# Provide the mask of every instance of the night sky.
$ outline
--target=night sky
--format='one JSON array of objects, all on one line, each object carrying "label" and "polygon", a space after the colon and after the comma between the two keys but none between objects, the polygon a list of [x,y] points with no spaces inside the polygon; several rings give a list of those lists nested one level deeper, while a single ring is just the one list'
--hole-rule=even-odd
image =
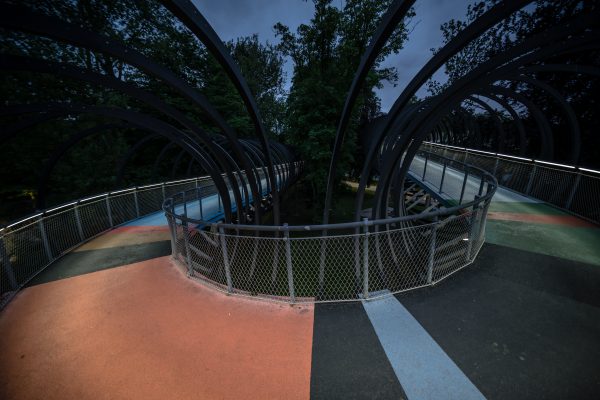
[{"label": "night sky", "polygon": [[[257,34],[262,42],[277,43],[272,26],[279,21],[288,26],[294,32],[300,24],[309,22],[314,10],[312,1],[291,0],[192,0],[211,24],[219,36],[226,41],[239,37]],[[389,84],[377,93],[382,100],[382,111],[387,111],[403,88],[431,56],[430,48],[441,45],[442,37],[439,27],[442,23],[454,18],[464,18],[467,7],[472,1],[466,0],[416,0],[415,7],[416,15],[411,21],[409,26],[412,31],[409,40],[399,54],[390,56],[385,62],[385,66],[396,66],[400,78],[396,88]],[[286,63],[287,85],[289,85],[292,73],[292,63]],[[433,77],[438,80],[445,81],[444,75],[442,71]],[[337,0],[332,3],[340,8],[343,4],[343,0]],[[427,93],[423,87],[417,94],[422,96]]]}]

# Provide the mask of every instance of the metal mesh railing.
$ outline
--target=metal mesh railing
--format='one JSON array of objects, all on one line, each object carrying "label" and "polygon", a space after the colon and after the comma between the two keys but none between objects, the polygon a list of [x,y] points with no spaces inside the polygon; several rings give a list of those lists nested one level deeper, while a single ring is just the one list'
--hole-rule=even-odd
[{"label": "metal mesh railing", "polygon": [[500,186],[542,201],[595,223],[600,223],[600,171],[572,166],[558,164],[487,152],[432,143],[423,143],[422,148],[430,152],[477,166],[489,172],[495,176]]},{"label": "metal mesh railing", "polygon": [[[212,223],[190,216],[187,211],[198,196],[196,189],[184,191],[166,200],[164,206],[172,235],[173,257],[185,267],[189,276],[227,293],[295,303],[310,302],[346,301],[364,298],[374,298],[435,284],[473,262],[484,241],[486,213],[496,187],[495,179],[490,175],[472,166],[430,155],[429,168],[417,163],[411,173],[423,173],[434,164],[447,163],[441,174],[427,176],[433,180],[440,180],[446,189],[459,187],[456,206],[416,215],[378,220],[326,225],[296,226],[271,226]],[[440,185],[433,185],[436,191],[447,193]],[[465,187],[475,187],[479,190],[466,192]]]},{"label": "metal mesh railing", "polygon": [[75,247],[92,238],[116,226],[140,217],[160,211],[164,200],[175,193],[197,187],[207,193],[214,191],[211,178],[207,177],[196,178],[164,183],[102,194],[57,207],[8,225],[0,230],[0,309],[4,306],[20,288],[50,264]]}]

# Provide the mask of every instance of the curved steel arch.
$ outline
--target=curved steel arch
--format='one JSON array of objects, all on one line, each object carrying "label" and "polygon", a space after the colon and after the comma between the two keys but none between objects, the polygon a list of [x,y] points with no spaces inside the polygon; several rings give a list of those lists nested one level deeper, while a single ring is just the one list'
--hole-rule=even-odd
[{"label": "curved steel arch", "polygon": [[168,150],[174,146],[176,144],[170,141],[161,149],[161,150],[155,159],[152,170],[152,176],[155,177],[157,176],[158,164],[161,162],[165,155]]},{"label": "curved steel arch", "polygon": [[[513,70],[520,65],[524,65],[572,49],[574,45],[585,45],[589,43],[597,43],[598,31],[589,30],[589,25],[598,19],[597,12],[568,21],[546,31],[528,38],[523,42],[513,47],[508,51],[500,54],[484,62],[454,83],[446,90],[443,97],[439,96],[433,100],[433,106],[428,108],[427,112],[421,113],[412,124],[409,135],[403,135],[400,139],[400,145],[389,155],[384,174],[376,191],[374,209],[375,218],[379,218],[383,203],[383,199],[387,197],[388,187],[391,171],[400,160],[400,155],[405,154],[401,167],[401,176],[405,175],[409,164],[408,160],[412,160],[423,137],[433,126],[440,114],[447,112],[450,104],[459,101],[470,91],[475,87],[495,81],[497,76]],[[364,184],[360,184],[357,199],[357,211],[362,204],[362,198],[364,194]],[[568,42],[558,42],[568,36]],[[573,37],[576,33],[580,33],[579,37]]]},{"label": "curved steel arch", "polygon": [[[132,125],[160,134],[175,142],[184,148],[188,148],[197,160],[202,166],[211,176],[221,194],[225,213],[226,220],[231,220],[231,202],[228,189],[220,173],[211,168],[211,163],[206,159],[202,150],[198,148],[194,141],[189,139],[185,133],[165,122],[152,117],[129,110],[111,107],[53,103],[54,104],[18,106],[6,106],[0,108],[0,115],[15,114],[25,114],[40,111],[62,111],[67,114],[80,114],[89,113],[123,120],[128,122]],[[237,208],[238,215],[238,219],[243,220],[240,214],[240,208]]]},{"label": "curved steel arch", "polygon": [[569,161],[577,165],[581,149],[581,133],[578,120],[572,107],[558,91],[548,84],[540,80],[529,77],[527,76],[521,75],[516,77],[511,78],[509,80],[522,81],[539,88],[549,94],[558,104],[568,119],[571,130],[572,146],[571,153]]},{"label": "curved steel arch", "polygon": [[142,138],[135,143],[130,146],[125,153],[120,158],[117,164],[116,169],[116,185],[118,189],[122,182],[124,175],[124,171],[126,167],[129,162],[133,157],[138,150],[154,139],[161,138],[162,136],[156,133],[152,133]]},{"label": "curved steel arch", "polygon": [[[196,35],[207,48],[224,69],[234,85],[238,90],[254,124],[256,132],[264,151],[266,159],[269,175],[269,179],[276,182],[275,172],[272,157],[258,108],[247,84],[236,64],[218,36],[207,21],[193,4],[188,0],[161,0],[164,6],[168,9]],[[279,216],[280,212],[279,197],[276,185],[275,189],[271,191],[273,198],[273,209],[274,223],[279,225]]]},{"label": "curved steel arch", "polygon": [[[228,161],[231,157],[219,147],[214,145],[213,140],[201,129],[182,113],[157,97],[133,85],[108,76],[99,74],[66,64],[18,56],[0,55],[0,69],[31,71],[54,74],[88,82],[117,90],[150,106],[173,118],[185,127],[191,130],[199,141],[206,145],[211,154],[219,163],[232,182],[236,182]],[[232,184],[234,193],[239,191],[239,186],[245,187],[245,182],[240,185]],[[244,179],[235,163],[239,178]],[[18,130],[12,129],[9,134],[15,134]],[[45,121],[53,116],[51,114]]]},{"label": "curved steel arch", "polygon": [[393,2],[384,16],[367,49],[363,55],[354,77],[353,81],[349,90],[337,128],[335,140],[333,146],[327,181],[326,193],[323,217],[323,224],[327,224],[329,219],[329,210],[331,205],[333,186],[337,167],[345,134],[350,118],[352,110],[358,97],[359,91],[364,82],[369,71],[372,67],[381,50],[399,23],[407,14],[415,0],[403,0]]},{"label": "curved steel arch", "polygon": [[[202,94],[195,90],[169,70],[154,62],[135,50],[124,46],[120,43],[107,37],[85,30],[72,24],[66,23],[55,18],[35,13],[23,7],[0,4],[0,26],[13,29],[42,35],[68,43],[112,55],[162,80],[174,89],[191,100],[202,109],[228,138],[236,155],[242,163],[245,169],[251,170],[246,156],[239,146],[237,136],[233,130]],[[252,189],[256,191],[256,183],[251,178],[250,185]]]},{"label": "curved steel arch", "polygon": [[105,124],[101,125],[97,125],[91,128],[85,129],[72,135],[65,141],[60,144],[54,151],[48,160],[45,162],[40,170],[40,177],[38,181],[36,204],[37,209],[44,209],[46,205],[46,195],[47,185],[49,180],[56,165],[65,154],[73,147],[81,141],[89,137],[97,134],[108,129],[119,129],[129,127],[125,124]]},{"label": "curved steel arch", "polygon": [[496,141],[495,152],[503,152],[504,148],[504,142],[506,135],[506,133],[502,125],[502,121],[498,114],[498,111],[494,109],[488,104],[480,99],[473,96],[467,96],[466,100],[477,103],[479,105],[487,111],[489,115],[493,118],[497,133],[496,137]]},{"label": "curved steel arch", "polygon": [[540,131],[542,140],[540,154],[539,152],[539,157],[546,159],[551,159],[554,149],[553,142],[554,140],[551,126],[549,121],[539,107],[531,100],[525,96],[513,90],[504,87],[493,85],[489,85],[488,90],[492,93],[503,95],[506,98],[512,98],[526,107],[535,120]]},{"label": "curved steel arch", "polygon": [[487,91],[484,88],[474,92],[475,95],[485,97],[495,102],[504,108],[508,112],[516,126],[517,130],[519,134],[520,151],[520,155],[523,156],[526,154],[526,131],[522,120],[518,113],[514,109],[506,100]]},{"label": "curved steel arch", "polygon": [[[479,18],[464,29],[448,43],[433,57],[428,62],[415,76],[409,83],[394,103],[388,114],[391,115],[397,115],[408,103],[410,99],[416,92],[448,59],[456,54],[482,33],[517,10],[532,2],[532,0],[515,0],[513,1],[501,1],[483,14]],[[369,174],[363,169],[357,195],[361,208],[364,194],[365,177]],[[376,145],[371,148],[374,149],[379,146],[382,137],[386,134],[390,127],[390,119],[387,124],[381,131],[375,141]],[[366,159],[371,159],[374,154],[369,154]],[[365,162],[365,169],[370,163]]]}]

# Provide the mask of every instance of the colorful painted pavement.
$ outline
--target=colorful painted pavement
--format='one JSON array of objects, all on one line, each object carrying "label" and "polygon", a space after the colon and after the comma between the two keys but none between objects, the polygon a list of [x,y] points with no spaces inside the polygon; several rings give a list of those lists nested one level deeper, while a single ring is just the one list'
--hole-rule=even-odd
[{"label": "colorful painted pavement", "polygon": [[487,226],[487,241],[474,264],[436,287],[368,302],[290,306],[223,295],[187,278],[171,261],[169,237],[164,218],[159,214],[137,220],[86,243],[44,271],[0,313],[0,398],[5,399],[506,399],[593,399],[600,393],[600,228],[547,206],[501,188],[493,201]]}]

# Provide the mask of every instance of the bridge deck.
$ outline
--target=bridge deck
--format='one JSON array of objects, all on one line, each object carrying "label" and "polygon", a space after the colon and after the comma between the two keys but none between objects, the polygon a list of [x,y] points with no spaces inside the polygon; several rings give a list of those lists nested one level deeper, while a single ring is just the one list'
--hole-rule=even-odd
[{"label": "bridge deck", "polygon": [[289,306],[225,296],[190,280],[170,262],[169,235],[160,213],[129,223],[91,241],[62,258],[34,280],[0,313],[0,398],[90,399],[213,398],[411,398],[594,398],[600,390],[600,228],[536,201],[500,188],[492,203],[487,226],[487,241],[473,265],[437,287],[390,298],[380,302]]}]

